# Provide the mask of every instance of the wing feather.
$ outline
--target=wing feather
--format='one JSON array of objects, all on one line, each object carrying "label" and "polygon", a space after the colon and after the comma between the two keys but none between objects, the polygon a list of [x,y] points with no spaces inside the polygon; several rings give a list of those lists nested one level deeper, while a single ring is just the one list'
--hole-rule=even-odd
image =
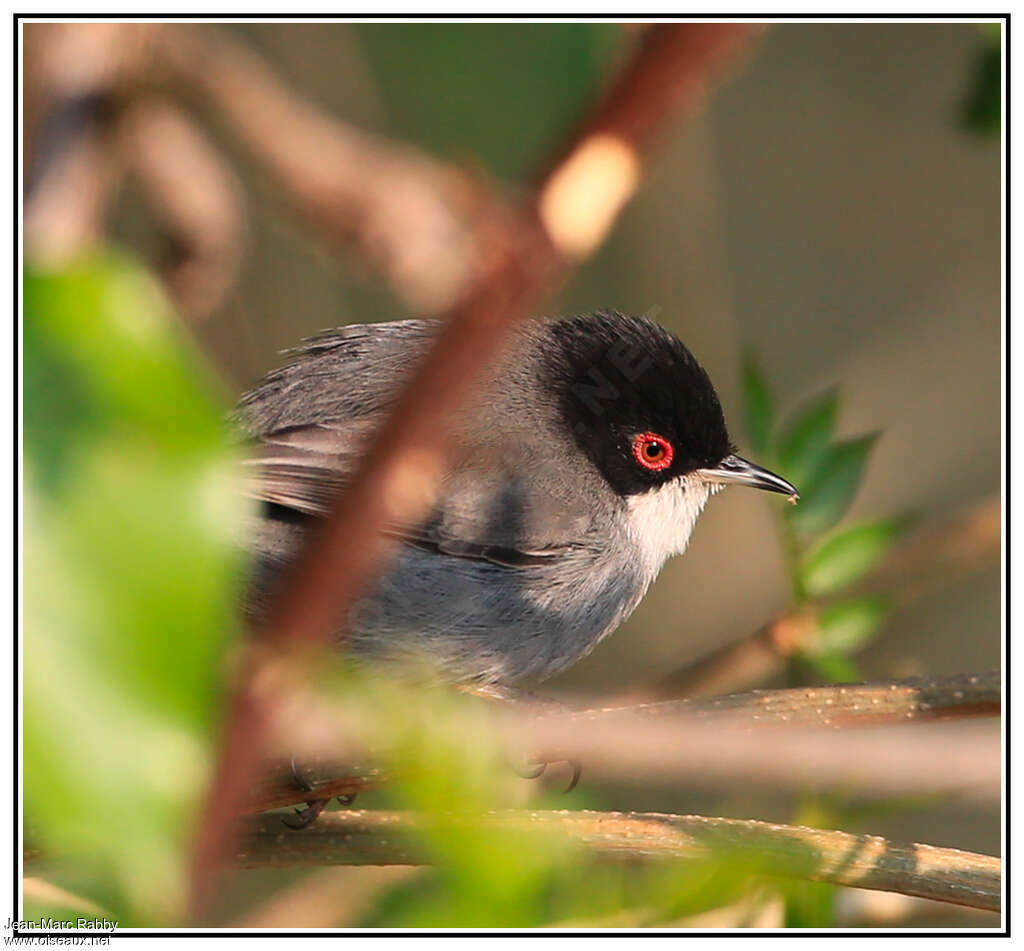
[{"label": "wing feather", "polygon": [[[349,482],[370,436],[381,424],[400,384],[437,329],[431,322],[410,321],[391,324],[341,328],[305,344],[294,362],[268,376],[260,387],[244,397],[240,409],[245,424],[258,441],[245,466],[245,492],[267,506],[266,513],[313,518],[325,516],[333,499]],[[497,445],[463,446],[459,461],[446,477],[435,510],[424,524],[413,528],[393,526],[387,532],[405,543],[455,557],[481,560],[514,568],[543,563],[587,544],[593,530],[593,514],[579,505],[580,492],[566,491],[566,474],[548,470],[553,461],[531,446],[528,428],[520,445],[506,432]],[[543,491],[545,486],[563,487],[560,495]]]}]

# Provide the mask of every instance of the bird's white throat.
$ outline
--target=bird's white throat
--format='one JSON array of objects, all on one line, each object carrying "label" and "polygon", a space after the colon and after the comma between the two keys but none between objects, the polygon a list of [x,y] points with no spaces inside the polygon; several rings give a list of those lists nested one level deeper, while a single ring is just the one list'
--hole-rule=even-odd
[{"label": "bird's white throat", "polygon": [[648,568],[656,573],[666,559],[685,550],[697,518],[708,499],[721,486],[712,486],[691,473],[671,481],[655,489],[629,497],[627,501],[627,533]]}]

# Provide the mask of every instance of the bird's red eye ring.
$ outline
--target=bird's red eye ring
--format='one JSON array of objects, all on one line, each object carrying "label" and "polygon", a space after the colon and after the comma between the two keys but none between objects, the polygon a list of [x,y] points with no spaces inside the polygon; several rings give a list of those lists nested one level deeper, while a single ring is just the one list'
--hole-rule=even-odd
[{"label": "bird's red eye ring", "polygon": [[671,443],[663,437],[653,433],[647,432],[635,436],[632,443],[633,456],[643,468],[654,471],[664,470],[672,464],[674,453]]}]

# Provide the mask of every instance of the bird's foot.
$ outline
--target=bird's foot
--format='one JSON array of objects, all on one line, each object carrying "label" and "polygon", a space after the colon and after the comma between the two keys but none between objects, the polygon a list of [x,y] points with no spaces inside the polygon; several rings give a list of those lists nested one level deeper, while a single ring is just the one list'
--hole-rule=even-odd
[{"label": "bird's foot", "polygon": [[305,807],[301,809],[296,808],[294,817],[284,817],[281,822],[290,829],[299,830],[309,827],[320,815],[330,800],[326,799],[315,799],[307,802]]},{"label": "bird's foot", "polygon": [[[572,707],[560,701],[538,695],[518,688],[497,684],[465,684],[458,688],[464,692],[488,700],[502,703],[523,704],[528,705],[540,712],[568,713],[572,711]],[[539,779],[546,771],[549,762],[537,762],[511,767],[522,779]],[[567,762],[572,771],[570,780],[563,794],[573,791],[578,784],[582,774],[581,764],[574,760],[556,760],[551,762]]]},{"label": "bird's foot", "polygon": [[[544,774],[550,762],[529,763],[522,767],[513,766],[513,770],[523,779],[532,780],[537,779]],[[565,762],[570,766],[572,773],[569,783],[562,793],[567,794],[573,791],[578,784],[582,774],[581,764],[575,760],[557,760],[552,762]]]},{"label": "bird's foot", "polygon": [[[283,824],[294,830],[299,830],[307,828],[318,818],[330,801],[330,797],[307,800],[305,808],[296,809],[294,817],[287,817],[282,819]],[[305,792],[310,793],[314,791],[314,786],[303,773],[293,757],[290,763],[292,776],[297,786]],[[352,805],[356,798],[356,792],[337,796],[338,803],[346,807]]]},{"label": "bird's foot", "polygon": [[573,791],[578,784],[582,774],[582,766],[577,760],[566,760],[572,770],[572,775],[568,786],[563,790],[563,794],[567,794]]}]

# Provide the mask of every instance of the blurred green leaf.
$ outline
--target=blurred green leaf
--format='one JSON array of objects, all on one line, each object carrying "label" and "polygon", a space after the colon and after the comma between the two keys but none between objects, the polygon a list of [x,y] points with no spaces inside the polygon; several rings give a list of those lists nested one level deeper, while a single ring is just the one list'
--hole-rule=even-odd
[{"label": "blurred green leaf", "polygon": [[747,430],[752,448],[758,455],[767,456],[770,452],[772,433],[774,426],[774,410],[772,394],[765,378],[753,356],[747,355],[743,361],[742,378],[743,399]]},{"label": "blurred green leaf", "polygon": [[801,573],[804,587],[810,596],[821,597],[838,592],[859,579],[876,564],[889,547],[903,526],[903,521],[888,519],[856,525],[826,538],[807,553],[802,562]]},{"label": "blurred green leaf", "polygon": [[828,456],[828,448],[834,432],[839,408],[838,391],[830,391],[797,413],[792,414],[778,439],[778,457],[779,467],[788,479],[800,488],[805,484],[812,484]]},{"label": "blurred green leaf", "polygon": [[802,659],[816,674],[820,679],[827,683],[853,683],[862,682],[864,678],[854,661],[848,656],[838,653],[821,653],[812,655],[803,655]]},{"label": "blurred green leaf", "polygon": [[876,633],[887,613],[887,605],[882,598],[859,598],[824,607],[819,615],[819,645],[822,653],[848,654],[863,647]]},{"label": "blurred green leaf", "polygon": [[[403,683],[391,685],[380,670],[348,678],[344,686],[345,703],[362,710],[375,733],[367,740],[387,758],[386,766],[396,779],[382,793],[395,809],[416,811],[420,846],[432,857],[429,871],[392,889],[359,923],[368,927],[532,927],[595,924],[650,926],[738,901],[776,873],[781,863],[798,873],[814,868],[818,859],[814,850],[797,844],[783,857],[737,849],[724,832],[721,842],[709,841],[706,857],[640,866],[600,860],[548,828],[536,834],[519,826],[503,829],[487,821],[490,810],[520,803],[524,781],[514,775],[497,742],[491,716],[481,716],[480,700]],[[565,808],[565,797],[555,791],[541,808]]]},{"label": "blurred green leaf", "polygon": [[971,70],[968,88],[962,107],[962,119],[965,130],[979,135],[990,137],[997,136],[1001,128],[1002,111],[1001,78],[1001,33],[1000,24],[984,24],[987,41],[985,45],[976,55]]},{"label": "blurred green leaf", "polygon": [[[791,928],[821,928],[835,926],[835,900],[837,892],[836,886],[825,883],[806,881],[788,881],[782,884],[781,891],[785,902],[784,926]],[[830,812],[823,798],[817,793],[801,797],[793,819],[794,825],[825,829],[842,825],[836,816]]]},{"label": "blurred green leaf", "polygon": [[240,561],[236,544],[243,512],[230,472],[233,463],[219,395],[156,286],[142,269],[126,258],[110,254],[90,258],[58,272],[26,271],[24,287],[25,400],[24,772],[26,826],[39,846],[91,870],[81,894],[99,902],[126,923],[172,923],[180,913],[190,815],[207,769],[207,742],[220,698],[222,655],[234,631]]},{"label": "blurred green leaf", "polygon": [[783,886],[785,905],[784,928],[826,928],[835,926],[835,902],[837,891],[836,886],[825,883],[809,881],[791,881]]},{"label": "blurred green leaf", "polygon": [[786,510],[786,515],[796,530],[804,536],[819,535],[831,528],[844,514],[860,486],[867,460],[879,434],[875,433],[834,444],[828,448],[813,480],[807,484],[799,486],[801,497],[799,504]]}]

